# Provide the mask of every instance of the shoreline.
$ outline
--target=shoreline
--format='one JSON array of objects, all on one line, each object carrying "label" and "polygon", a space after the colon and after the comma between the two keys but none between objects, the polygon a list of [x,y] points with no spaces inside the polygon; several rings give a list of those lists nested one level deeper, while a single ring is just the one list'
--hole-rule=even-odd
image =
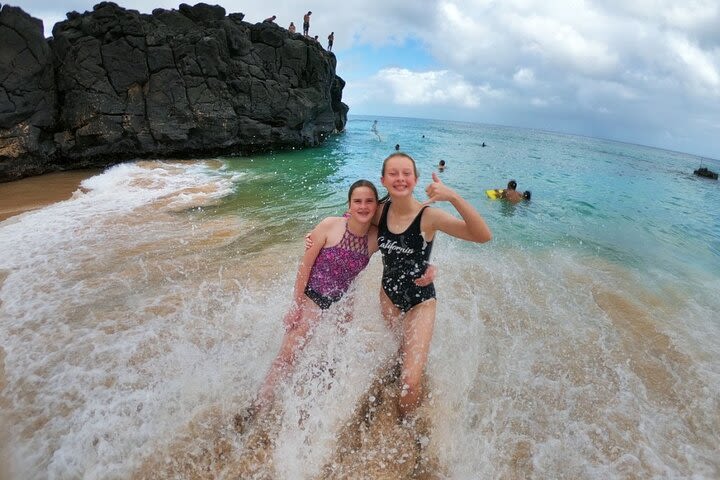
[{"label": "shoreline", "polygon": [[54,172],[42,175],[29,177],[10,182],[0,183],[0,222],[4,221],[11,217],[71,198],[74,192],[78,190],[82,181],[102,172],[102,169],[84,169],[59,172]]}]

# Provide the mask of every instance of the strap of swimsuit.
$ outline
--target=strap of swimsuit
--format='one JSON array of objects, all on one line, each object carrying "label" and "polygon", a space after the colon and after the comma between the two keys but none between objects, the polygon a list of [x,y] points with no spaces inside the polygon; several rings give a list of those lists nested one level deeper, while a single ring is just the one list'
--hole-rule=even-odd
[{"label": "strap of swimsuit", "polygon": [[362,236],[358,236],[351,232],[349,229],[348,221],[346,219],[345,231],[339,245],[340,246],[347,249],[364,255],[368,255],[368,233]]},{"label": "strap of swimsuit", "polygon": [[424,236],[422,233],[421,223],[423,214],[425,209],[426,209],[430,206],[426,205],[421,208],[421,209],[413,223],[417,222],[417,227],[418,233],[419,231],[422,237],[423,235],[423,239],[424,241]]},{"label": "strap of swimsuit", "polygon": [[383,209],[380,220],[378,225],[379,229],[384,231],[388,231],[387,224],[387,220],[388,212],[391,204],[390,200],[383,205]]}]

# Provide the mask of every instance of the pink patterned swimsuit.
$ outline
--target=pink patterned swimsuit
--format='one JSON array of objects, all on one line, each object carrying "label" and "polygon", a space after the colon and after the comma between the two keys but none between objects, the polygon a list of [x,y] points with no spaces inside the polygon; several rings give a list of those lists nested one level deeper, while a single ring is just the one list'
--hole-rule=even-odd
[{"label": "pink patterned swimsuit", "polygon": [[369,261],[368,244],[368,235],[356,236],[349,230],[346,222],[344,235],[339,243],[335,246],[323,248],[316,259],[311,271],[309,280],[304,293],[317,304],[323,310],[328,309],[333,303],[338,301],[346,293],[355,277],[366,267]]}]

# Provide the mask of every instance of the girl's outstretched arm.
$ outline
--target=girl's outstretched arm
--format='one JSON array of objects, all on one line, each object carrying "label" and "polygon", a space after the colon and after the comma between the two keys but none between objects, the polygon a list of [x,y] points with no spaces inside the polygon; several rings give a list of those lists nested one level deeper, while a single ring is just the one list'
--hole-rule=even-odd
[{"label": "girl's outstretched arm", "polygon": [[427,216],[431,223],[429,227],[433,232],[439,230],[458,238],[479,243],[483,243],[492,239],[492,233],[483,218],[472,205],[456,192],[441,182],[437,175],[432,173],[433,182],[425,189],[429,198],[426,204],[442,201],[449,201],[463,218],[459,219],[441,210],[435,209],[430,209],[431,215]]}]

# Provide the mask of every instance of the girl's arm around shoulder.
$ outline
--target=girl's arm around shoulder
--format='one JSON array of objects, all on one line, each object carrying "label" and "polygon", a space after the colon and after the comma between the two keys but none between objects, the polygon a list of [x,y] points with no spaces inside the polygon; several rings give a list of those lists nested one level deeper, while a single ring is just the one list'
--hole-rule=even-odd
[{"label": "girl's arm around shoulder", "polygon": [[378,229],[375,225],[371,225],[368,234],[368,252],[369,256],[371,256],[378,251]]},{"label": "girl's arm around shoulder", "polygon": [[387,202],[383,202],[378,204],[377,209],[373,217],[372,222],[373,225],[378,226],[381,218],[382,217],[382,213],[385,207]]},{"label": "girl's arm around shoulder", "polygon": [[429,208],[423,217],[424,231],[433,236],[435,231],[441,231],[458,238],[479,243],[483,243],[492,239],[492,233],[483,218],[471,204],[456,192],[442,183],[434,172],[433,181],[426,189],[429,199],[427,203],[431,203],[439,201],[449,201],[463,218],[459,219],[444,211],[434,208]]}]

